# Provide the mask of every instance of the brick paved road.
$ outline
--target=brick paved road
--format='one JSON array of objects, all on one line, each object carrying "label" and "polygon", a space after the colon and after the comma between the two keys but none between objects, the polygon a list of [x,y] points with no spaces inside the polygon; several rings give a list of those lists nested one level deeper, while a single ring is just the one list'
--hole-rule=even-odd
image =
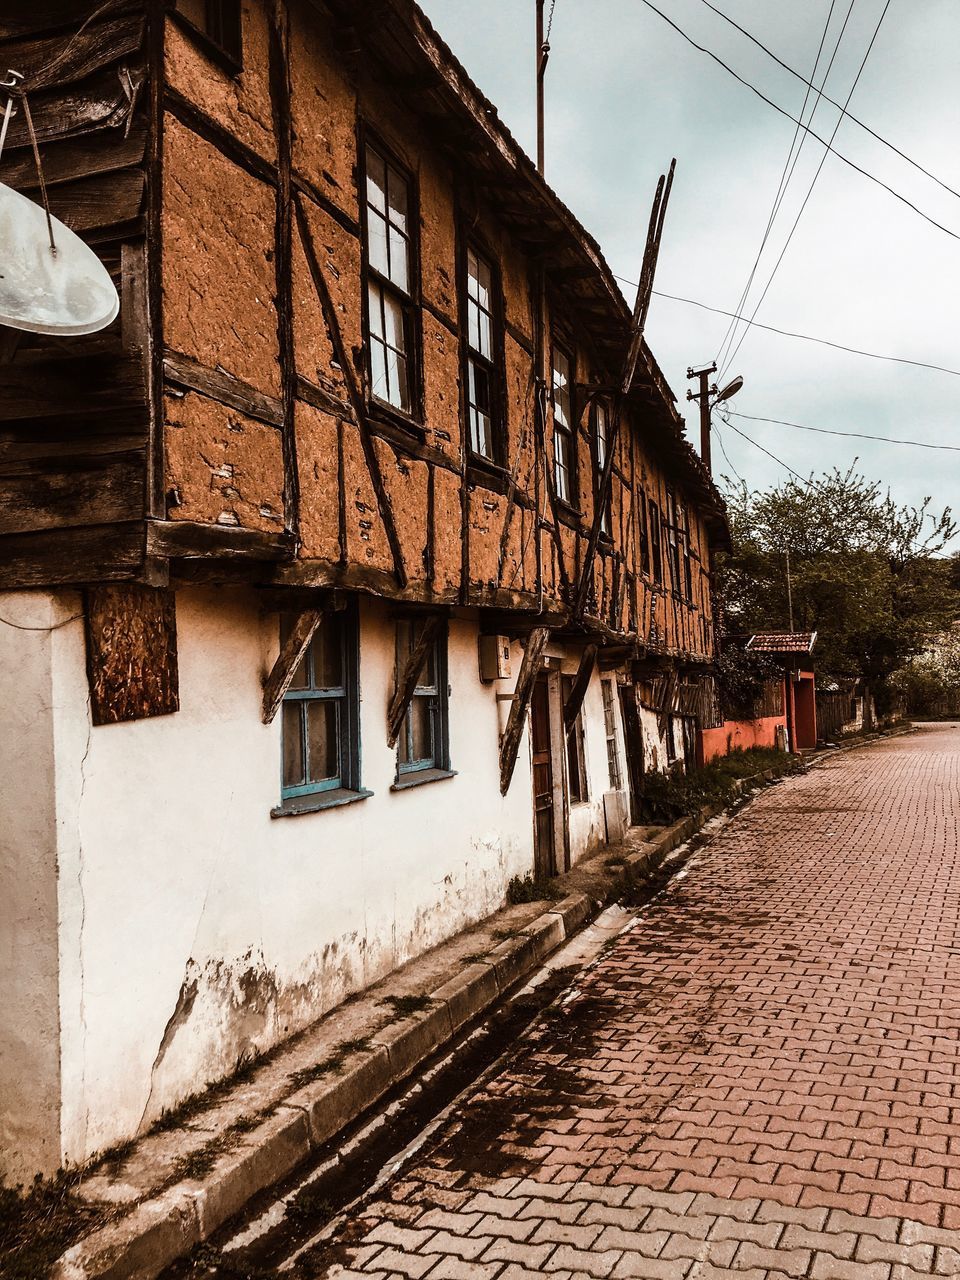
[{"label": "brick paved road", "polygon": [[363,1205],[328,1253],[314,1260],[313,1274],[514,1280],[529,1275],[612,1277],[801,1277],[907,1280],[916,1275],[960,1275],[960,871],[956,820],[960,807],[960,727],[927,727],[917,734],[860,750],[766,792],[725,829],[587,974],[557,1015],[544,1020],[375,1201]]}]

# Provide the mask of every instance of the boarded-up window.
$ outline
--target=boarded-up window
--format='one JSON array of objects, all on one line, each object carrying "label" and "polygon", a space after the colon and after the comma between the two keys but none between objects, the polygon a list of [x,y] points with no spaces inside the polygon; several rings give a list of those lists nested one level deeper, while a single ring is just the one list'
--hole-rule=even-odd
[{"label": "boarded-up window", "polygon": [[175,599],[173,591],[132,584],[118,584],[88,589],[85,604],[87,660],[93,725],[103,725],[173,713],[179,710],[179,694]]}]

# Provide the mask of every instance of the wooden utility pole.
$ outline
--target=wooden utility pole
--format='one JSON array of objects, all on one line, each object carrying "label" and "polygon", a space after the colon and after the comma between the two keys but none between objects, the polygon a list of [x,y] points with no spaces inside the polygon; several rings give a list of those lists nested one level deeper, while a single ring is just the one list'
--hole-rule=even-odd
[{"label": "wooden utility pole", "polygon": [[716,386],[711,388],[709,384],[710,375],[717,371],[717,364],[713,361],[709,366],[699,369],[688,368],[687,374],[688,378],[698,378],[700,385],[699,392],[688,391],[686,399],[699,401],[701,440],[700,449],[701,459],[708,472],[712,474],[711,449],[711,416],[710,395],[716,392]]}]

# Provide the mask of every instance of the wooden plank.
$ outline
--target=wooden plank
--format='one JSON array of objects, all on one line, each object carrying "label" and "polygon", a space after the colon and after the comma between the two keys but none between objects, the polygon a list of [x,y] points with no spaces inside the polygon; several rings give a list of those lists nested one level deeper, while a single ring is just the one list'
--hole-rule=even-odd
[{"label": "wooden plank", "polygon": [[83,457],[7,462],[0,465],[0,534],[18,534],[47,529],[71,529],[87,525],[95,526],[138,519],[144,515],[145,452],[140,448],[99,458]]},{"label": "wooden plank", "polygon": [[569,732],[581,710],[582,706],[596,662],[599,647],[595,644],[588,644],[583,651],[574,682],[564,706],[563,718],[565,731]]},{"label": "wooden plank", "polygon": [[505,730],[500,745],[500,788],[502,796],[507,794],[515,767],[519,746],[543,652],[551,633],[549,627],[534,627],[528,636]]},{"label": "wooden plank", "polygon": [[[84,135],[48,145],[42,155],[44,175],[48,188],[80,179],[140,165],[145,157],[147,134],[145,121],[138,119],[126,136],[115,133]],[[35,191],[39,185],[32,151],[18,151],[4,156],[0,168],[0,181],[20,191]]]},{"label": "wooden plank", "polygon": [[175,596],[173,591],[134,584],[91,587],[85,594],[87,666],[93,724],[99,726],[174,713],[179,710],[179,694]]},{"label": "wooden plank", "polygon": [[129,222],[139,217],[145,185],[144,173],[138,169],[127,169],[119,172],[83,179],[57,187],[50,195],[51,212],[78,234]]},{"label": "wooden plank", "polygon": [[395,745],[428,655],[439,633],[443,619],[441,615],[433,614],[424,619],[421,631],[414,646],[397,678],[395,689],[390,701],[387,714],[388,746],[392,749]]},{"label": "wooden plank", "polygon": [[271,533],[234,526],[201,523],[182,520],[148,520],[146,534],[146,554],[152,558],[244,559],[270,561],[283,561],[293,558],[295,546],[292,536],[285,533]]},{"label": "wooden plank", "polygon": [[272,723],[314,635],[324,616],[323,609],[304,609],[298,616],[290,632],[284,641],[273,667],[264,682],[262,706],[262,723],[268,724]]},{"label": "wooden plank", "polygon": [[112,355],[96,356],[83,361],[64,361],[55,357],[27,364],[16,361],[0,368],[0,422],[51,417],[68,413],[87,414],[141,405],[146,409],[146,388],[141,360],[135,353],[119,357]]},{"label": "wooden plank", "polygon": [[92,583],[134,578],[141,572],[143,564],[143,522],[124,524],[71,529],[67,534],[63,529],[44,530],[33,533],[11,535],[0,538],[0,590],[45,586]]},{"label": "wooden plank", "polygon": [[[82,87],[68,92],[39,94],[30,100],[31,113],[38,141],[43,143],[97,130],[122,126],[133,113],[144,74],[139,70],[121,75],[115,70],[103,72]],[[10,150],[31,145],[22,110],[10,122],[6,145]]]},{"label": "wooden plank", "polygon": [[167,349],[163,357],[163,370],[167,380],[200,393],[272,426],[281,427],[284,419],[283,403],[278,399],[267,395],[223,370],[210,368],[190,356]]},{"label": "wooden plank", "polygon": [[23,87],[30,95],[42,89],[71,84],[92,75],[111,63],[134,54],[142,47],[144,29],[143,14],[132,13],[82,26],[82,12],[77,18],[75,31],[66,37],[62,34],[16,40],[5,45],[3,51],[3,65],[15,68],[24,74]]},{"label": "wooden plank", "polygon": [[[40,34],[45,34],[54,29],[63,28],[63,40],[69,40],[75,32],[79,23],[87,14],[93,6],[89,5],[85,13],[75,0],[30,0],[29,4],[18,5],[15,13],[4,13],[0,20],[0,40],[5,41]],[[127,12],[137,8],[137,0],[117,0],[108,7],[111,13]],[[8,9],[14,6],[6,5]]]}]

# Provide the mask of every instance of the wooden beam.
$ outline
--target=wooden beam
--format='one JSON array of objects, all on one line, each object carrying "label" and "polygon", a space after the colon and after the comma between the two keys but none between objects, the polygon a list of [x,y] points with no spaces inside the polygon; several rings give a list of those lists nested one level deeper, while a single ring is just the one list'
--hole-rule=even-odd
[{"label": "wooden beam", "polygon": [[263,393],[222,370],[209,368],[190,356],[168,349],[163,356],[163,369],[167,381],[199,393],[271,426],[282,427],[284,419],[284,404],[278,399]]},{"label": "wooden beam", "polygon": [[283,698],[289,688],[313,637],[324,616],[323,609],[307,609],[299,614],[290,632],[281,646],[280,652],[271,671],[264,682],[262,709],[262,723],[272,724]]},{"label": "wooden beam", "polygon": [[440,614],[431,614],[424,619],[422,629],[413,648],[397,678],[396,686],[388,707],[387,717],[388,737],[388,747],[394,748],[429,652],[437,637],[443,620]]},{"label": "wooden beam", "polygon": [[569,732],[581,710],[583,702],[594,668],[598,652],[598,644],[588,644],[583,651],[574,682],[569,695],[565,702],[563,715],[565,732]]},{"label": "wooden beam", "polygon": [[549,627],[535,627],[531,631],[526,644],[505,730],[500,745],[500,789],[502,795],[506,795],[512,779],[524,725],[532,696],[544,649],[549,640],[551,632]]}]

